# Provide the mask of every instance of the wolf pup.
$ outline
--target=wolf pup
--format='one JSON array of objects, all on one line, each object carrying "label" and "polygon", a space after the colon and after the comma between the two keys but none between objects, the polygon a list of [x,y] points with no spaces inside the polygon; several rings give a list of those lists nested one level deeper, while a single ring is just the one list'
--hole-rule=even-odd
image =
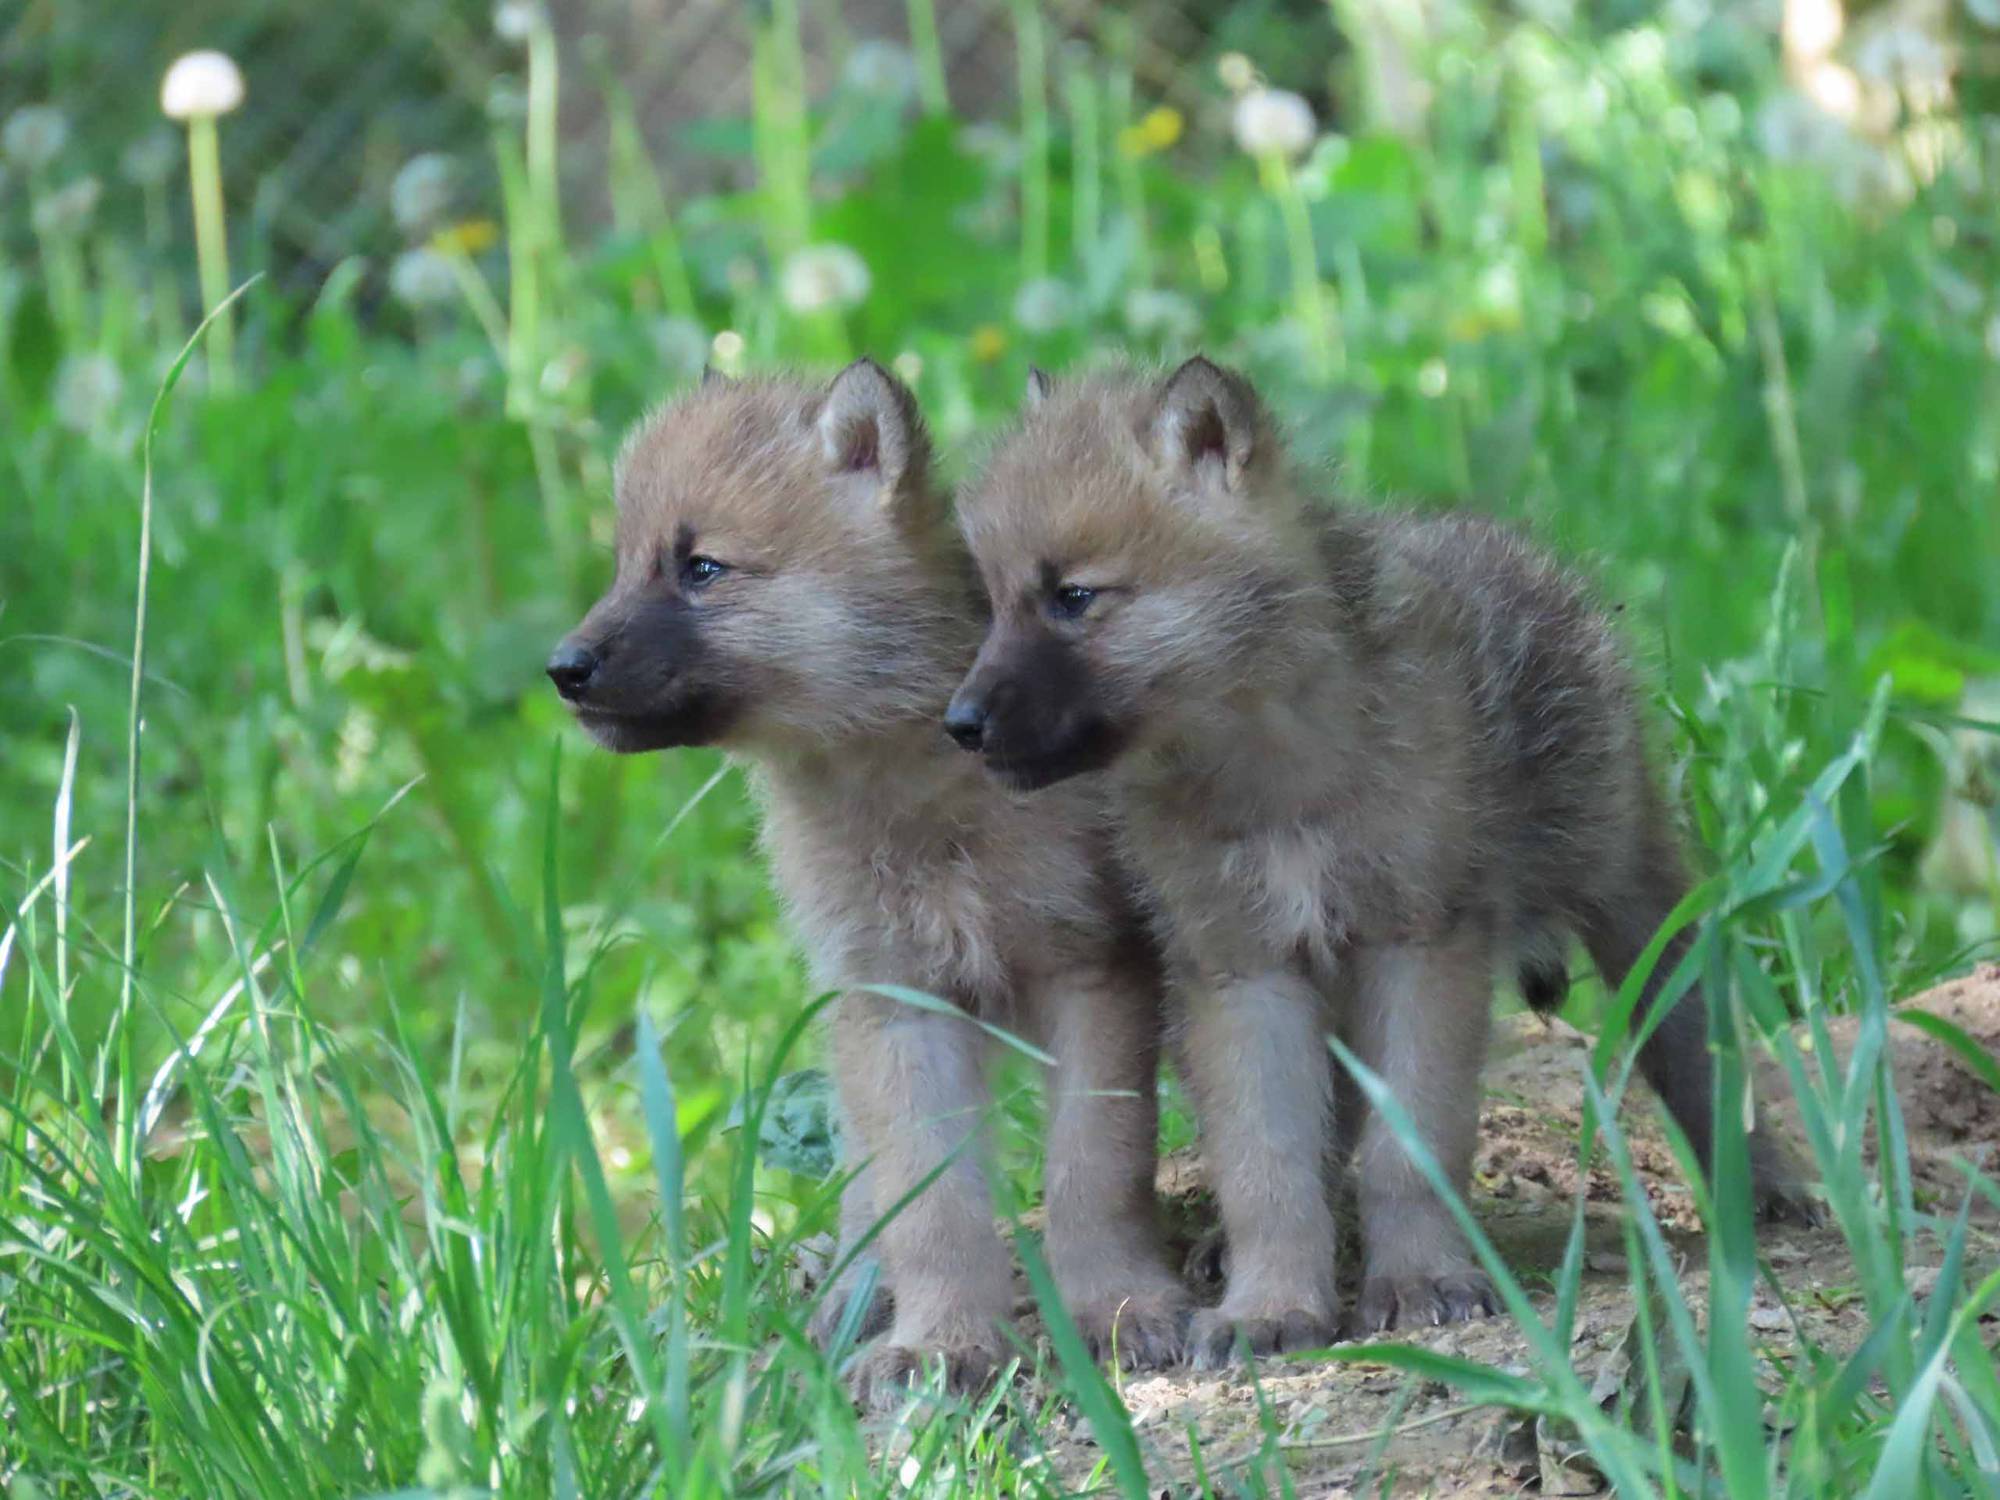
[{"label": "wolf pup", "polygon": [[[1342,1069],[1340,1095],[1323,1034],[1336,1029],[1397,1095],[1456,1185],[1469,1180],[1495,963],[1517,965],[1529,1003],[1546,1010],[1563,998],[1565,941],[1579,936],[1608,984],[1619,984],[1687,888],[1666,809],[1649,775],[1629,672],[1604,617],[1556,564],[1489,522],[1308,510],[1255,393],[1243,379],[1197,357],[1163,380],[1116,372],[1053,388],[1037,375],[1022,424],[960,504],[961,520],[995,615],[974,667],[947,710],[946,728],[1007,786],[1030,790],[1111,764],[1126,856],[1154,895],[1231,1263],[1223,1302],[1196,1316],[1190,1342],[1199,1363],[1226,1361],[1240,1334],[1254,1353],[1319,1345],[1336,1330],[1335,1237],[1326,1173],[1354,1150],[1365,1259],[1356,1321],[1364,1329],[1459,1319],[1493,1309],[1493,1293],[1447,1214],[1379,1117],[1365,1122]],[[1641,1052],[1644,1074],[1706,1160],[1711,1132],[1711,1070],[1700,998],[1673,1007]],[[1766,1195],[1794,1191],[1775,1149],[1758,1139],[1755,1166]],[[1653,972],[1664,979],[1685,946],[1675,942]]]},{"label": "wolf pup", "polygon": [[[885,1332],[857,1364],[855,1392],[872,1405],[889,1401],[928,1355],[942,1355],[954,1386],[978,1384],[1004,1356],[1013,1302],[1011,1258],[992,1220],[977,1142],[986,1105],[984,1020],[1040,1039],[1053,1056],[1046,1186],[1049,1258],[1066,1305],[1095,1347],[1137,1367],[1178,1359],[1187,1303],[1156,1232],[1154,1186],[1160,974],[1143,922],[1116,870],[1101,794],[1026,799],[997,787],[938,733],[938,715],[974,657],[984,620],[975,576],[933,481],[930,443],[910,391],[866,359],[822,387],[791,380],[707,381],[651,417],[628,439],[617,466],[617,573],[610,590],[554,652],[546,670],[588,735],[615,752],[717,744],[746,764],[763,810],[763,847],[819,984],[842,991],[831,1021],[832,1066],[858,1171],[842,1200],[842,1251],[915,1192],[878,1237],[882,1297],[865,1327]],[[940,1015],[862,989],[874,983],[911,987],[952,1001],[962,1014]],[[817,1332],[825,1339],[853,1282],[825,1297]]]}]

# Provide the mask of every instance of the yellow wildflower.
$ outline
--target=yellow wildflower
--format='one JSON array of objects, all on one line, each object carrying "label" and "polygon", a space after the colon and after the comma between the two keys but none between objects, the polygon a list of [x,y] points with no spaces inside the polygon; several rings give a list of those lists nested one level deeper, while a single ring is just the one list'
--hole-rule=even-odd
[{"label": "yellow wildflower", "polygon": [[973,330],[970,341],[972,356],[981,363],[992,363],[1005,352],[1007,345],[1006,333],[998,326],[990,323],[981,325]]},{"label": "yellow wildflower", "polygon": [[438,232],[433,238],[432,247],[442,253],[470,256],[478,254],[497,243],[500,230],[491,219],[477,218],[458,222]]},{"label": "yellow wildflower", "polygon": [[1179,111],[1170,106],[1159,106],[1150,111],[1134,124],[1119,131],[1119,148],[1124,155],[1136,158],[1162,151],[1174,145],[1183,135],[1184,120]]}]

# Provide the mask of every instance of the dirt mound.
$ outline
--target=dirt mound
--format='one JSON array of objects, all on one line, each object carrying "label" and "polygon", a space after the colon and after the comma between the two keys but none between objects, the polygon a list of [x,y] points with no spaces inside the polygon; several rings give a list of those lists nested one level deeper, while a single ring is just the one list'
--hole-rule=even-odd
[{"label": "dirt mound", "polygon": [[[1591,1478],[1556,1468],[1561,1456],[1519,1422],[1383,1367],[1267,1361],[1259,1371],[1262,1400],[1246,1376],[1181,1373],[1124,1380],[1122,1390],[1158,1477],[1191,1475],[1190,1432],[1198,1439],[1208,1474],[1252,1462],[1273,1429],[1298,1494],[1317,1498],[1380,1490],[1441,1495],[1591,1493]],[[1589,1038],[1564,1025],[1521,1014],[1501,1023],[1489,1071],[1473,1200],[1481,1221],[1547,1316],[1578,1183],[1575,1155],[1583,1095],[1580,1077]],[[1917,1189],[1956,1204],[1964,1180],[1955,1163],[2000,1143],[2000,1099],[1952,1049],[1906,1020],[1889,1027],[1894,1078],[1907,1126]],[[1801,1333],[1828,1348],[1851,1348],[1867,1330],[1843,1243],[1834,1227],[1773,1226],[1759,1242],[1799,1322],[1760,1293],[1750,1324],[1776,1353],[1794,1347]],[[1618,1367],[1632,1318],[1615,1175],[1598,1165],[1585,1183],[1588,1251],[1571,1353],[1587,1378]],[[1650,1203],[1684,1258],[1683,1290],[1698,1307],[1706,1298],[1706,1268],[1693,1208],[1650,1106],[1633,1101],[1622,1118]],[[1910,1000],[1904,1008],[1940,1016],[1993,1055],[2000,1056],[2000,965],[1990,965]],[[1526,1367],[1526,1345],[1509,1323],[1496,1320],[1408,1334],[1411,1342],[1494,1365]],[[1197,1162],[1180,1155],[1163,1164],[1160,1185],[1183,1232],[1193,1237],[1211,1217]],[[1051,1445],[1061,1469],[1079,1483],[1101,1455],[1075,1417]],[[1757,1095],[1781,1129],[1797,1130],[1787,1086],[1766,1072]],[[1844,1064],[1859,1028],[1846,1018],[1829,1027],[1834,1056]],[[1974,1262],[2000,1257],[2000,1239],[1989,1222],[1975,1231]],[[1937,1246],[1917,1246],[1935,1264]]]},{"label": "dirt mound", "polygon": [[[1956,1051],[1919,1029],[1916,1023],[1892,1021],[1889,1034],[1896,1088],[1912,1144],[1934,1157],[1973,1154],[2000,1141],[2000,1098]],[[2000,1062],[2000,964],[1984,964],[1967,976],[1933,988],[1898,1007],[1895,1016],[1921,1011],[1947,1022],[1984,1050],[1988,1057]],[[1859,1028],[1854,1018],[1840,1018],[1830,1027],[1837,1054],[1846,1061]]]}]

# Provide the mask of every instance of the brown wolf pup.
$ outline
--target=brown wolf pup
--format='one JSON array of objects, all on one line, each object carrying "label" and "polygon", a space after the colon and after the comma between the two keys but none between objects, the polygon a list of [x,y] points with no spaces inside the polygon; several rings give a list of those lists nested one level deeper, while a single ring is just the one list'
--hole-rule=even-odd
[{"label": "brown wolf pup", "polygon": [[[831,1058],[858,1173],[842,1201],[843,1250],[942,1168],[879,1234],[882,1298],[865,1326],[886,1332],[861,1359],[854,1382],[863,1401],[887,1402],[928,1355],[941,1354],[955,1386],[976,1384],[1004,1357],[1013,1301],[1011,1261],[991,1215],[977,1141],[987,1104],[984,1020],[1040,1040],[1053,1055],[1046,1182],[1049,1259],[1067,1306],[1095,1346],[1137,1367],[1178,1359],[1186,1300],[1155,1231],[1156,1073],[1161,1023],[1157,960],[1114,862],[1101,793],[1027,799],[997,787],[938,733],[938,715],[973,658],[984,621],[975,577],[931,476],[930,443],[909,390],[865,359],[824,387],[791,380],[707,381],[641,424],[619,458],[616,582],[549,660],[548,674],[593,740],[620,753],[719,744],[746,764],[764,812],[763,846],[819,983],[844,991],[831,1020]],[[858,988],[872,983],[907,986],[950,1000],[964,1013],[939,1015]],[[849,1286],[823,1299],[821,1338],[837,1324]]]},{"label": "brown wolf pup", "polygon": [[[1007,786],[1035,789],[1111,764],[1126,856],[1155,896],[1231,1262],[1222,1305],[1197,1315],[1190,1341],[1199,1362],[1226,1360],[1240,1334],[1255,1353],[1321,1344],[1335,1331],[1335,1232],[1324,1175],[1353,1149],[1366,1259],[1356,1320],[1362,1328],[1453,1320],[1493,1309],[1493,1292],[1452,1222],[1379,1118],[1361,1125],[1351,1089],[1339,1101],[1324,1032],[1336,1028],[1400,1099],[1457,1185],[1469,1179],[1493,975],[1503,959],[1518,967],[1528,1001],[1546,1010],[1563,997],[1565,941],[1579,936],[1609,984],[1621,981],[1687,887],[1668,816],[1649,774],[1628,669],[1603,616],[1552,561],[1488,522],[1308,510],[1255,393],[1241,378],[1197,357],[1163,380],[1116,372],[1053,388],[1037,376],[1022,424],[960,505],[961,523],[986,582],[995,620],[945,724]],[[1698,995],[1669,1012],[1641,1053],[1645,1075],[1706,1160],[1711,1136],[1711,1067]],[[1793,1191],[1776,1152],[1757,1140],[1755,1169],[1767,1195]],[[1653,973],[1663,980],[1684,947],[1676,942]]]}]

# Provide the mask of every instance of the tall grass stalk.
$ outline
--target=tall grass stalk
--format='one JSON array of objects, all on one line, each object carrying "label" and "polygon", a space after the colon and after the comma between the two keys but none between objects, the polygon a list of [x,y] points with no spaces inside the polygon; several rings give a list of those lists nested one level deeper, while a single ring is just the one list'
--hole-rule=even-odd
[{"label": "tall grass stalk", "polygon": [[1308,208],[1291,165],[1282,152],[1268,151],[1258,155],[1259,178],[1277,206],[1285,232],[1287,257],[1290,270],[1293,314],[1305,337],[1315,376],[1323,381],[1345,374],[1345,348],[1333,307],[1327,301],[1318,268],[1317,253]]},{"label": "tall grass stalk", "polygon": [[1099,263],[1103,192],[1102,181],[1103,121],[1097,81],[1087,59],[1076,55],[1065,70],[1065,97],[1069,116],[1072,163],[1072,231],[1076,258],[1086,275],[1093,274]]},{"label": "tall grass stalk", "polygon": [[934,0],[906,0],[906,11],[913,55],[917,66],[918,96],[925,113],[935,117],[947,115],[950,110],[947,78]]},{"label": "tall grass stalk", "polygon": [[764,18],[752,23],[752,122],[767,254],[775,267],[810,241],[811,231],[810,137],[803,47],[798,0],[773,0]]},{"label": "tall grass stalk", "polygon": [[559,128],[558,112],[560,59],[556,35],[546,12],[537,6],[527,40],[527,108],[525,124],[526,162],[534,235],[534,248],[544,275],[553,274],[563,250],[558,164]]},{"label": "tall grass stalk", "polygon": [[599,84],[608,101],[610,157],[608,175],[613,212],[624,232],[643,237],[652,261],[656,283],[665,308],[676,316],[697,320],[699,311],[681,243],[657,170],[650,157],[629,92],[606,67]]},{"label": "tall grass stalk", "polygon": [[120,1059],[119,1080],[121,1085],[131,1080],[130,1022],[137,969],[138,920],[137,915],[138,822],[141,761],[142,715],[150,577],[153,547],[154,476],[153,445],[166,404],[188,363],[204,336],[225,325],[229,308],[258,278],[253,277],[212,305],[169,368],[154,397],[142,438],[140,514],[127,724],[123,904],[119,997],[114,1033],[126,1045]]},{"label": "tall grass stalk", "polygon": [[1020,177],[1021,277],[1025,283],[1047,276],[1050,263],[1050,166],[1051,134],[1048,97],[1046,26],[1036,0],[1013,0],[1022,140]]},{"label": "tall grass stalk", "polygon": [[[1132,248],[1132,284],[1143,287],[1154,285],[1156,265],[1152,244],[1142,161],[1135,155],[1121,151],[1114,154],[1120,207]],[[1113,67],[1109,87],[1110,108],[1106,134],[1115,141],[1136,122],[1133,73],[1129,60],[1122,57]],[[1121,25],[1115,33],[1123,43],[1121,51],[1131,47],[1129,31]]]},{"label": "tall grass stalk", "polygon": [[225,393],[234,387],[233,321],[227,310],[231,300],[227,242],[217,120],[214,115],[196,115],[188,120],[190,182],[197,246],[199,282],[202,300],[212,324],[207,366],[210,388]]}]

